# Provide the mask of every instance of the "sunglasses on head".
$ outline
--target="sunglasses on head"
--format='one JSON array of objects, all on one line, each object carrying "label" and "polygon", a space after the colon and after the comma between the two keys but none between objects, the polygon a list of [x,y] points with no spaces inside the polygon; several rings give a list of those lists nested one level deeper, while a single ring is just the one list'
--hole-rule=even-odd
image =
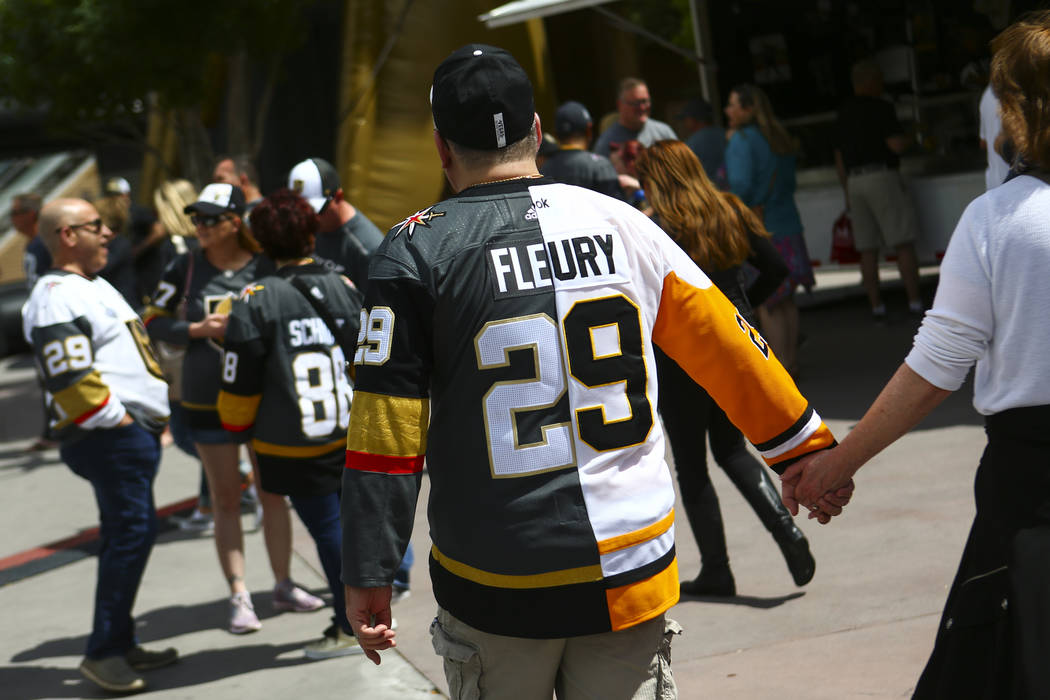
[{"label": "sunglasses on head", "polygon": [[190,214],[190,220],[194,225],[204,227],[212,227],[223,221],[228,220],[229,216],[224,214],[214,215],[195,214]]}]

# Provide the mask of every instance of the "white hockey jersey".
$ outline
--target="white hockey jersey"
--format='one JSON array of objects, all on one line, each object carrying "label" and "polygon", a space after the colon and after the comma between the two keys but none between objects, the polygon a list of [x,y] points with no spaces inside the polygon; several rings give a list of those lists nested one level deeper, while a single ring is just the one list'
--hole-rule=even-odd
[{"label": "white hockey jersey", "polygon": [[53,431],[62,439],[72,437],[78,429],[89,430],[117,426],[127,411],[146,428],[156,431],[163,427],[169,415],[167,387],[141,319],[114,288],[102,277],[91,279],[69,272],[51,269],[37,281],[22,311],[24,336],[32,346],[43,375]]}]

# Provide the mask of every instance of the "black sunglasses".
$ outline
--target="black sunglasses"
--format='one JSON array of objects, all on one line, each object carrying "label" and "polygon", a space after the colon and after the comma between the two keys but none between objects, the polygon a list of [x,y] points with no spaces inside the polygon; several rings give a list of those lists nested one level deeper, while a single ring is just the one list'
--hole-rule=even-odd
[{"label": "black sunglasses", "polygon": [[94,220],[78,224],[74,224],[56,228],[56,232],[67,227],[72,230],[84,229],[93,234],[98,234],[102,231],[103,221],[100,217]]},{"label": "black sunglasses", "polygon": [[205,228],[212,227],[223,221],[227,220],[231,217],[223,214],[217,215],[190,214],[190,221],[196,226],[200,226]]}]

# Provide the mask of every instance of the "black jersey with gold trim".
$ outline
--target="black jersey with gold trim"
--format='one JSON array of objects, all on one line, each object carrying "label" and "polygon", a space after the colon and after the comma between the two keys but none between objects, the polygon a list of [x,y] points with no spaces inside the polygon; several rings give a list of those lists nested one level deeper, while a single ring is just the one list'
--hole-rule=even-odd
[{"label": "black jersey with gold trim", "polygon": [[299,266],[287,266],[248,285],[233,304],[226,331],[222,364],[222,388],[218,397],[218,409],[224,428],[236,432],[250,431],[258,458],[263,488],[270,492],[300,495],[317,495],[338,490],[345,456],[345,438],[352,396],[343,349],[322,317],[289,279],[294,276],[303,282],[314,300],[325,307],[349,339],[356,338],[360,321],[361,295],[346,278],[331,272],[321,263],[313,262]]},{"label": "black jersey with gold trim", "polygon": [[661,614],[678,600],[678,581],[674,545],[674,490],[664,458],[664,438],[656,417],[657,387],[653,343],[658,344],[716,399],[773,466],[784,464],[804,453],[832,444],[832,436],[758,334],[669,237],[630,205],[581,188],[530,179],[476,186],[409,218],[391,230],[373,260],[355,363],[358,379],[350,422],[344,487],[344,581],[357,587],[389,584],[408,536],[424,457],[430,474],[431,571],[438,603],[479,630],[515,636],[556,637],[626,628]]},{"label": "black jersey with gold trim", "polygon": [[[182,376],[181,399],[191,426],[199,428],[221,428],[215,408],[221,379],[221,343],[210,338],[189,338],[188,324],[201,320],[211,313],[228,312],[231,303],[250,282],[273,271],[273,263],[266,256],[256,255],[238,270],[220,270],[209,262],[203,249],[180,254],[168,267],[143,313],[143,317],[150,335],[159,340],[186,347]],[[185,304],[184,318],[180,318],[179,307]]]}]

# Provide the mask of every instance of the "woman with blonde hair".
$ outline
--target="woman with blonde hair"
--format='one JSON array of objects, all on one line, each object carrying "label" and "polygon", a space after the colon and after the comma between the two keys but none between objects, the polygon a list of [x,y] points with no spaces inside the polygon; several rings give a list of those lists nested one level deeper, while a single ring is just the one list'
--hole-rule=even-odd
[{"label": "woman with blonde hair", "polygon": [[[198,191],[187,179],[165,181],[154,191],[153,202],[157,219],[145,244],[148,248],[156,244],[160,252],[161,273],[173,259],[192,251],[199,251],[199,244],[196,239],[196,227],[184,209],[196,201]],[[171,414],[169,422],[169,439],[188,456],[199,459],[181,402],[182,368],[186,347],[157,341],[155,345],[162,369],[169,384],[169,399]],[[211,502],[205,473],[201,465],[198,505],[188,517],[172,518],[184,530],[209,534],[213,526]],[[176,318],[186,307],[182,302],[176,308]],[[151,291],[156,288],[159,278],[152,285]]]},{"label": "woman with blonde hair", "polygon": [[[709,437],[714,458],[744,496],[780,548],[796,585],[805,585],[814,575],[815,565],[805,537],[781,502],[767,471],[747,450],[742,435],[702,387],[698,385],[672,360],[656,348],[656,356],[660,390],[659,408],[673,454],[683,505],[701,553],[701,570],[694,580],[681,583],[681,594],[728,596],[735,595],[735,583],[728,561],[724,528],[716,493],[707,470],[705,434]],[[738,323],[761,348],[766,344],[754,330],[753,306],[762,302],[789,273],[757,216],[734,195],[716,190],[693,151],[681,141],[657,141],[640,155],[635,168],[659,223],[738,309]],[[758,270],[758,277],[749,287],[745,279],[744,261]]]},{"label": "woman with blonde hair", "polygon": [[[233,298],[256,279],[273,271],[273,262],[259,254],[259,247],[244,221],[245,196],[238,186],[214,182],[203,189],[196,201],[184,208],[195,224],[200,250],[179,255],[168,267],[146,312],[147,328],[157,339],[187,347],[184,363],[181,400],[197,452],[204,466],[213,505],[214,537],[220,564],[230,590],[229,632],[239,634],[258,630],[261,626],[245,582],[244,544],[240,518],[241,494],[239,451],[248,436],[224,430],[216,407],[223,373],[221,344]],[[318,610],[325,602],[296,586],[289,577],[291,554],[291,520],[285,497],[257,489],[263,512],[264,537],[276,583],[273,595],[274,607],[297,611]]]},{"label": "woman with blonde hair", "polygon": [[183,210],[197,200],[197,190],[188,180],[180,179],[165,181],[154,191],[153,200],[159,224],[163,229],[164,235],[172,239],[179,254],[186,252],[184,242],[181,246],[177,239],[187,240],[196,237],[196,229],[189,215]]},{"label": "woman with blonde hair", "polygon": [[793,376],[797,376],[797,348],[799,332],[799,313],[793,297],[795,289],[800,285],[809,291],[816,283],[803,236],[801,218],[795,203],[797,142],[775,116],[767,95],[755,85],[741,84],[731,90],[725,111],[732,135],[726,147],[725,161],[730,191],[755,211],[773,238],[773,242],[789,269],[788,279],[757,309],[763,333],[784,365]]}]

